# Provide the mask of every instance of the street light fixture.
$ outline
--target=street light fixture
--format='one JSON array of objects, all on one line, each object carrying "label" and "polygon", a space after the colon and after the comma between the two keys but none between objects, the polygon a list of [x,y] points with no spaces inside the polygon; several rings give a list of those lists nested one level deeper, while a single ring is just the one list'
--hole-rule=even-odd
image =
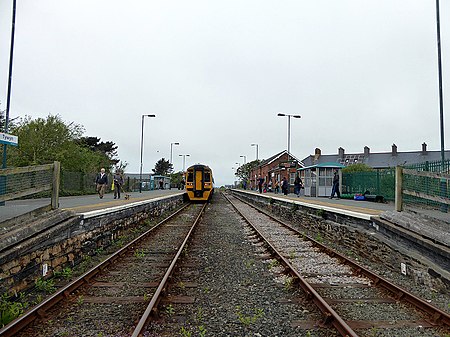
[{"label": "street light fixture", "polygon": [[277,116],[284,117],[288,117],[288,130],[287,143],[287,147],[288,157],[290,154],[290,119],[291,117],[296,118],[301,118],[301,116],[299,115],[295,115],[280,113],[278,113]]},{"label": "street light fixture", "polygon": [[139,188],[139,192],[142,193],[142,178],[143,160],[143,145],[144,127],[144,117],[155,117],[157,116],[152,114],[150,115],[142,115],[141,124],[141,137],[140,156],[140,173]]},{"label": "street light fixture", "polygon": [[255,143],[254,143],[250,145],[252,146],[256,146],[256,160],[260,159],[258,157],[259,148],[259,145]]},{"label": "street light fixture", "polygon": [[244,166],[246,163],[246,156],[244,155],[240,155],[240,157],[244,159]]},{"label": "street light fixture", "polygon": [[183,173],[185,170],[185,158],[191,156],[188,154],[179,154],[179,156],[183,157]]},{"label": "street light fixture", "polygon": [[171,143],[170,146],[170,164],[172,164],[172,155],[173,151],[172,148],[173,150],[173,145],[180,145],[180,143],[178,142],[173,142],[175,143]]}]

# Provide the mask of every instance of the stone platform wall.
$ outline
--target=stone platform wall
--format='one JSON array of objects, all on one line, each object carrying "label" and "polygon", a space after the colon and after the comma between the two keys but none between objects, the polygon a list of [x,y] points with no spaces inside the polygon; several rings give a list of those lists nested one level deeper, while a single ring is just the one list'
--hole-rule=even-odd
[{"label": "stone platform wall", "polygon": [[175,209],[183,203],[183,196],[172,196],[139,204],[135,206],[118,210],[84,219],[78,216],[72,217],[60,223],[50,226],[44,231],[40,232],[24,241],[17,244],[0,253],[0,292],[17,293],[34,285],[35,281],[43,275],[43,269],[46,264],[50,275],[52,271],[60,270],[67,266],[71,267],[81,261],[84,256],[94,254],[97,249],[102,249],[110,245],[122,232],[131,230],[149,219],[156,218],[165,211]]},{"label": "stone platform wall", "polygon": [[391,237],[386,233],[379,232],[377,223],[371,220],[360,219],[320,209],[305,207],[287,199],[283,201],[262,195],[253,194],[232,190],[236,194],[243,199],[265,210],[295,226],[303,233],[316,240],[355,260],[364,260],[383,265],[389,272],[401,274],[401,263],[406,264],[407,276],[417,284],[424,284],[440,291],[450,291],[450,278],[445,270],[435,263],[424,257],[419,251],[415,251],[412,247],[400,242],[397,237]]}]

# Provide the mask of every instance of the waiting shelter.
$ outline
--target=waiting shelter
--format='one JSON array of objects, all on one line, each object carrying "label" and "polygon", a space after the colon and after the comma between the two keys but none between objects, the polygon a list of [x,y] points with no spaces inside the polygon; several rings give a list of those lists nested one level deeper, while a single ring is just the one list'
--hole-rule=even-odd
[{"label": "waiting shelter", "polygon": [[170,189],[170,177],[159,175],[152,175],[151,178],[151,190],[155,190],[160,189],[160,185],[161,180],[162,182],[163,189]]},{"label": "waiting shelter", "polygon": [[301,168],[297,170],[304,183],[304,195],[312,197],[323,197],[330,196],[332,191],[334,172],[335,170],[339,170],[340,183],[342,180],[342,176],[341,169],[346,166],[336,162],[327,162],[323,163],[314,165]]}]

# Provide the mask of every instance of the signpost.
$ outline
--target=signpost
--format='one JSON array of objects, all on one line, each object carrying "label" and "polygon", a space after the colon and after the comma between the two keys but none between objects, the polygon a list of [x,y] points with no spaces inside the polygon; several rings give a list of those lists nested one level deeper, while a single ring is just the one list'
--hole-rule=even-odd
[{"label": "signpost", "polygon": [[[0,133],[0,144],[4,144],[4,151],[6,151],[6,146],[9,145],[18,146],[18,137],[16,136],[5,133]],[[6,176],[0,176],[0,195],[5,194],[6,192]],[[0,202],[0,206],[4,206],[5,204],[4,202]],[[6,160],[3,161],[6,163]]]},{"label": "signpost", "polygon": [[16,136],[5,133],[1,133],[0,131],[0,144],[4,144],[9,145],[18,146],[18,137]]}]

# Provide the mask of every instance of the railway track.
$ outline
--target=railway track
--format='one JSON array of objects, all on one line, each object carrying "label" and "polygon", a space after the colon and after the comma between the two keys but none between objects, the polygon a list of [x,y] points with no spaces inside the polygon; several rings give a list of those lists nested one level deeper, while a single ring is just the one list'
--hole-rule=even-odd
[{"label": "railway track", "polygon": [[157,312],[159,303],[167,288],[168,281],[189,239],[205,209],[206,205],[191,204],[179,210],[128,244],[104,261],[5,327],[0,330],[0,336],[134,336],[141,336],[152,315]]},{"label": "railway track", "polygon": [[285,269],[290,276],[293,283],[298,284],[322,312],[323,318],[318,322],[298,321],[292,323],[307,329],[316,326],[328,327],[333,326],[343,336],[424,336],[447,336],[450,332],[450,315],[411,294],[316,241],[305,236],[295,229],[264,212],[233,196],[225,196],[228,200],[252,228],[255,234]]}]

